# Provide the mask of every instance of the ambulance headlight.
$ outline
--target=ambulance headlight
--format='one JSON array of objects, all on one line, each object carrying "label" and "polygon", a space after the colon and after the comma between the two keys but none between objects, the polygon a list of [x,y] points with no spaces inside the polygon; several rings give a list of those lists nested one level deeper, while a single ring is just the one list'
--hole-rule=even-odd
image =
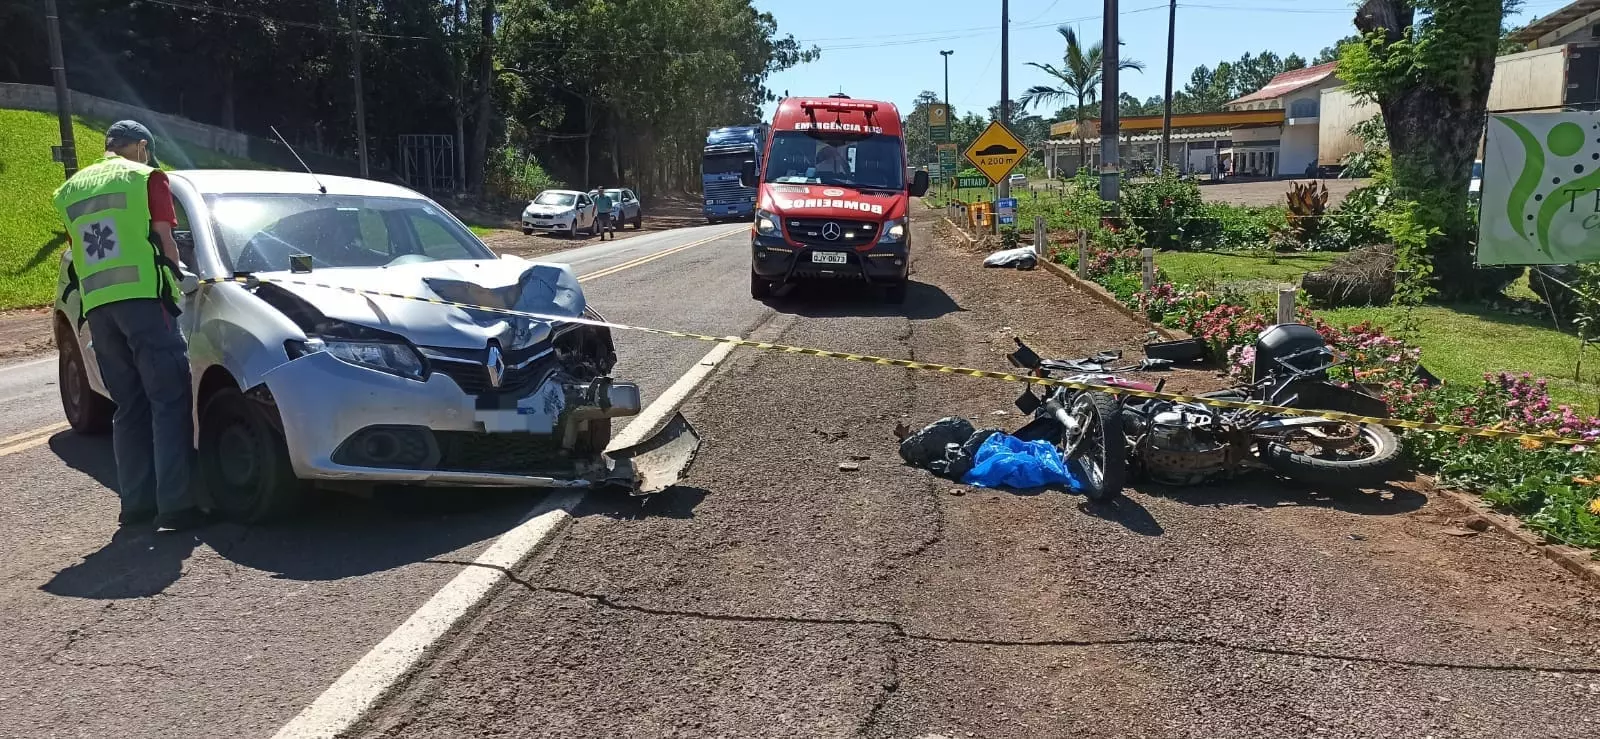
[{"label": "ambulance headlight", "polygon": [[755,227],[758,234],[765,236],[770,236],[778,234],[781,231],[777,215],[767,211],[757,209],[755,212]]}]

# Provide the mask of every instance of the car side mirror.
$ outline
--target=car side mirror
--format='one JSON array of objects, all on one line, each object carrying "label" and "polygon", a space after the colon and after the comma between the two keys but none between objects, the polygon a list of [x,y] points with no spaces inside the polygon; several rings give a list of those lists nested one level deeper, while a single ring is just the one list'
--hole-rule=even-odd
[{"label": "car side mirror", "polygon": [[742,164],[740,175],[740,183],[742,187],[754,187],[757,179],[756,164],[754,160],[744,160]]},{"label": "car side mirror", "polygon": [[930,183],[928,171],[923,170],[919,170],[914,173],[911,184],[908,189],[909,194],[914,197],[920,197],[924,195],[929,188]]}]

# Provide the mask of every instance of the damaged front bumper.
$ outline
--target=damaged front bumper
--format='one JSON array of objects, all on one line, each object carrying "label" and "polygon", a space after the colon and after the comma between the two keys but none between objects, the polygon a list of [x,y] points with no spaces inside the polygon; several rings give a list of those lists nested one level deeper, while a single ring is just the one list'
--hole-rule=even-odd
[{"label": "damaged front bumper", "polygon": [[685,419],[675,415],[659,432],[639,444],[606,453],[608,419],[636,415],[642,410],[638,386],[603,377],[583,383],[556,369],[522,392],[468,394],[449,374],[437,370],[420,382],[345,363],[325,353],[314,353],[282,365],[265,375],[266,398],[276,405],[293,470],[300,479],[329,483],[376,483],[482,487],[623,488],[638,494],[657,492],[677,483],[694,459],[700,439]]}]

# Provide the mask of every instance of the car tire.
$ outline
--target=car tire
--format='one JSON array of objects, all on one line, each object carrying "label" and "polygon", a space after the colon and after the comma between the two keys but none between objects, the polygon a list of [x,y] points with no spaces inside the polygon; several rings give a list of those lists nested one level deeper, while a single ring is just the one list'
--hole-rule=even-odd
[{"label": "car tire", "polygon": [[642,213],[641,215],[637,215],[633,218],[632,223],[635,230],[642,230]]},{"label": "car tire", "polygon": [[521,230],[525,236],[532,236],[534,232],[533,229],[525,228]]},{"label": "car tire", "polygon": [[58,389],[65,417],[73,430],[78,433],[94,435],[103,434],[111,430],[115,406],[109,399],[95,391],[89,383],[84,359],[75,336],[69,330],[58,329],[56,339],[58,346]]},{"label": "car tire", "polygon": [[772,296],[774,286],[772,281],[761,277],[752,270],[750,286],[751,297],[756,300],[763,301],[770,299]]},{"label": "car tire", "polygon": [[216,513],[226,519],[241,523],[257,523],[284,517],[298,509],[304,499],[304,485],[294,474],[283,435],[269,419],[268,411],[231,386],[212,393],[201,408],[199,456],[201,478]]},{"label": "car tire", "polygon": [[905,280],[889,284],[885,290],[885,298],[886,302],[896,305],[902,304],[906,301],[908,284]]}]

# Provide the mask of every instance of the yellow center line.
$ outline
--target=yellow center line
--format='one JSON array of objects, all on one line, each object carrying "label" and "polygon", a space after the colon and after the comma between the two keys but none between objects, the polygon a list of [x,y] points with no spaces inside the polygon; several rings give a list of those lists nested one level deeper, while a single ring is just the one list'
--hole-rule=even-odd
[{"label": "yellow center line", "polygon": [[44,427],[5,438],[0,440],[0,457],[27,450],[47,443],[54,433],[68,428],[69,424],[64,421]]},{"label": "yellow center line", "polygon": [[643,256],[578,278],[579,283],[590,281],[642,265],[646,263],[672,255],[690,248],[734,235],[747,229],[742,227],[737,229],[661,251]]}]

